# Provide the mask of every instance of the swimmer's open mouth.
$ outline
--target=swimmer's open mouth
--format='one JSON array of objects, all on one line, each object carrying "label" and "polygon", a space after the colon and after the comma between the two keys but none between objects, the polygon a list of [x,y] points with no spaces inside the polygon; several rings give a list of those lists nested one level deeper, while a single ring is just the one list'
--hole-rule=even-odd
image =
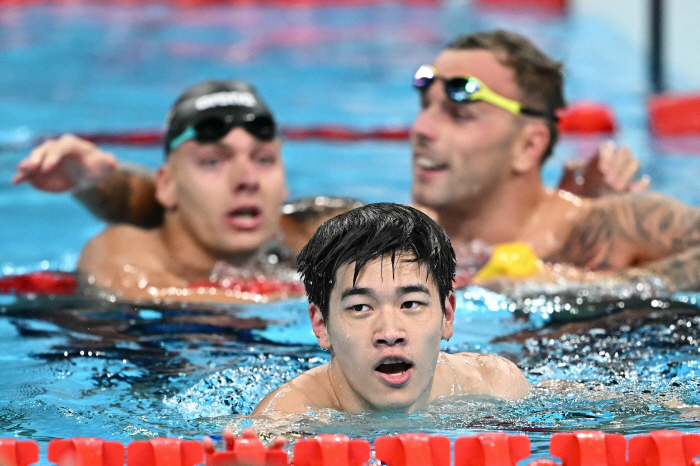
[{"label": "swimmer's open mouth", "polygon": [[420,156],[416,156],[414,159],[415,164],[421,169],[430,170],[438,170],[447,168],[449,166],[445,163],[439,163],[436,161],[429,158],[424,157]]},{"label": "swimmer's open mouth", "polygon": [[400,358],[387,358],[380,363],[375,369],[375,370],[384,374],[391,375],[400,375],[404,373],[413,367],[413,363],[404,360]]},{"label": "swimmer's open mouth", "polygon": [[261,210],[256,207],[243,207],[232,210],[228,212],[228,216],[230,217],[242,219],[250,219],[255,218],[261,215]]},{"label": "swimmer's open mouth", "polygon": [[255,206],[240,206],[227,212],[226,220],[228,224],[236,230],[247,231],[253,231],[260,227],[264,221],[264,217],[261,209]]}]

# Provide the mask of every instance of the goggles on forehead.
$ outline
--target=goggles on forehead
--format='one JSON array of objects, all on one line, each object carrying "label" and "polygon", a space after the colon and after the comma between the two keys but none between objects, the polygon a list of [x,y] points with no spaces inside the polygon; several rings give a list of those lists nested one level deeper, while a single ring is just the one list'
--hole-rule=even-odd
[{"label": "goggles on forehead", "polygon": [[276,136],[277,132],[276,124],[271,116],[267,115],[261,115],[249,114],[241,118],[236,118],[232,115],[209,117],[189,126],[179,135],[171,140],[169,146],[169,151],[173,151],[183,143],[191,138],[201,143],[210,143],[218,141],[227,135],[234,127],[239,126],[243,128],[250,134],[260,140],[265,141],[271,141]]},{"label": "goggles on forehead", "polygon": [[413,84],[415,88],[422,92],[426,91],[436,79],[443,82],[446,94],[452,102],[463,103],[467,103],[477,101],[482,101],[487,102],[504,109],[515,115],[521,114],[548,118],[556,120],[556,117],[552,114],[547,112],[531,109],[514,100],[502,96],[489,89],[485,84],[475,77],[463,77],[445,78],[437,76],[435,68],[430,65],[422,65],[416,72],[413,79]]}]

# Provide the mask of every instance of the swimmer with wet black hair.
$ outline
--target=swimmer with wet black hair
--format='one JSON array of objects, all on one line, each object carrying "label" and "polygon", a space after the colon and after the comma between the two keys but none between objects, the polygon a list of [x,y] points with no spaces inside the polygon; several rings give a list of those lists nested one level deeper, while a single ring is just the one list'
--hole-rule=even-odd
[{"label": "swimmer with wet black hair", "polygon": [[306,372],[268,394],[254,410],[252,415],[272,415],[278,413],[302,413],[317,409],[329,409],[353,413],[380,411],[412,412],[422,409],[438,398],[467,394],[481,394],[513,399],[528,395],[529,384],[519,369],[510,361],[495,355],[465,353],[447,354],[440,351],[440,341],[452,337],[455,306],[455,297],[452,286],[455,270],[455,253],[445,232],[425,214],[411,207],[396,204],[380,203],[357,208],[326,221],[316,232],[297,258],[309,301],[309,314],[314,333],[321,347],[331,352],[330,362]]}]

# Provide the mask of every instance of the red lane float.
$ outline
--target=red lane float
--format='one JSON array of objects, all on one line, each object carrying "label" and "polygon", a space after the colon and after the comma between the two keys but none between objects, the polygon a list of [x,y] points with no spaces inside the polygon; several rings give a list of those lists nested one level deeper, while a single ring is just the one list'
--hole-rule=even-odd
[{"label": "red lane float", "polygon": [[[132,442],[127,448],[126,466],[190,466],[204,462],[208,466],[359,466],[368,462],[371,457],[371,445],[367,440],[350,439],[343,435],[321,434],[314,438],[298,440],[294,445],[292,462],[279,444],[266,448],[258,438],[247,435],[237,439],[229,432],[224,435],[226,447],[223,451],[214,451],[214,447],[198,441],[163,438]],[[553,434],[550,440],[550,454],[560,460],[563,466],[700,466],[700,434],[683,434],[679,431],[655,431],[626,439],[622,434],[608,434],[598,431],[581,431]],[[451,463],[451,446],[448,437],[411,433],[377,438],[374,443],[375,458],[388,466],[512,466],[519,464],[534,466],[557,466],[551,459],[539,459],[523,463],[532,453],[528,436],[499,433],[489,433],[457,438],[454,443],[454,462]],[[59,466],[124,466],[124,444],[93,438],[75,438],[68,440],[53,440],[49,443],[48,459]],[[38,445],[34,442],[0,438],[0,463],[4,466],[27,466],[38,462]]]},{"label": "red lane float", "polygon": [[[78,287],[77,279],[72,273],[64,272],[56,272],[40,271],[21,275],[9,275],[0,277],[0,293],[9,294],[73,295]],[[286,281],[267,277],[260,276],[249,278],[238,278],[224,279],[219,282],[204,280],[197,281],[190,283],[188,287],[210,287],[223,288],[235,291],[257,295],[264,295],[280,293],[290,295],[304,294],[304,288],[301,282]]]},{"label": "red lane float", "polygon": [[543,11],[562,14],[566,11],[567,4],[567,0],[476,0],[477,5],[484,7],[506,9],[504,8],[515,9],[522,11],[529,10],[534,8],[539,11]]},{"label": "red lane float", "polygon": [[[204,447],[202,443],[198,441],[177,439],[173,438],[153,438],[145,441],[136,441],[129,444],[127,450],[127,466],[194,466],[202,463],[204,455]],[[123,465],[123,458],[120,464]]]},{"label": "red lane float", "polygon": [[288,458],[287,454],[284,450],[277,448],[266,448],[259,438],[251,436],[246,436],[239,438],[230,438],[225,435],[226,447],[226,451],[212,452],[207,452],[206,457],[206,466],[228,466],[232,465],[261,466],[288,466]]},{"label": "red lane float", "polygon": [[700,134],[700,95],[694,94],[676,95],[657,95],[650,98],[648,102],[649,124],[653,134],[661,136],[684,135]]},{"label": "red lane float", "polygon": [[0,277],[0,293],[31,294],[29,293],[62,295],[73,295],[78,286],[77,279],[73,274],[65,272],[52,272],[40,271],[21,275],[9,275]]},{"label": "red lane float", "polygon": [[73,466],[123,466],[124,462],[124,444],[114,441],[104,441],[98,438],[74,438],[69,440],[60,439],[50,441],[48,449],[48,460],[58,465]]},{"label": "red lane float", "polygon": [[39,449],[37,443],[33,441],[17,441],[14,439],[0,439],[0,464],[7,466],[26,466],[36,463],[39,459]]},{"label": "red lane float", "polygon": [[321,434],[312,439],[302,439],[296,442],[294,446],[294,466],[318,466],[322,465],[347,466],[362,466],[366,464],[370,458],[371,448],[369,441],[358,439],[350,439],[344,435]]},{"label": "red lane float", "polygon": [[615,131],[616,127],[615,119],[611,108],[606,104],[587,101],[580,101],[561,110],[556,114],[559,118],[558,127],[562,133],[610,133]]}]

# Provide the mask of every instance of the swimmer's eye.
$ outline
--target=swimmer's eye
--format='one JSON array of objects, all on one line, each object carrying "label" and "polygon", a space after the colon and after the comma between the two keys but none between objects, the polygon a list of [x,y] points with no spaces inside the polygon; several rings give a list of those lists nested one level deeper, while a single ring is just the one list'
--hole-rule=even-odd
[{"label": "swimmer's eye", "polygon": [[464,121],[472,120],[475,116],[473,109],[470,105],[465,103],[459,104],[454,103],[450,105],[450,113],[455,120]]},{"label": "swimmer's eye", "polygon": [[363,312],[369,311],[371,309],[369,305],[363,304],[357,304],[359,305],[350,306],[348,309],[358,313]]},{"label": "swimmer's eye", "polygon": [[274,165],[277,161],[277,156],[273,154],[267,153],[263,153],[265,154],[258,154],[254,156],[254,160],[258,163],[264,165]]},{"label": "swimmer's eye", "polygon": [[200,159],[199,164],[199,165],[204,167],[211,168],[218,166],[221,161],[221,157],[208,157]]},{"label": "swimmer's eye", "polygon": [[427,304],[424,303],[419,301],[407,301],[403,303],[402,302],[401,308],[404,309],[419,309]]}]

